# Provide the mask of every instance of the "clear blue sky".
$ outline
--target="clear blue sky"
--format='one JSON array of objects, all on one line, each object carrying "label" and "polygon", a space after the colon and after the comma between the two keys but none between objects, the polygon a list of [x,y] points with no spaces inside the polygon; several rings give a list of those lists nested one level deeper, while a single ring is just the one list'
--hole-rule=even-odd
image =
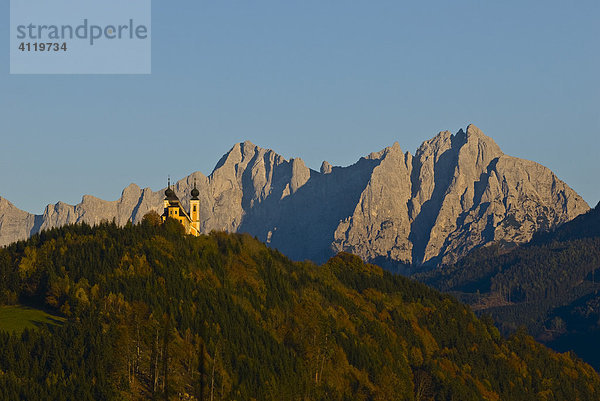
[{"label": "clear blue sky", "polygon": [[[208,175],[220,157],[235,143],[246,139],[289,157],[302,157],[310,167],[318,169],[323,159],[337,165],[350,165],[361,156],[398,142],[404,150],[413,153],[421,142],[446,129],[454,132],[472,122],[496,140],[505,153],[536,161],[550,168],[594,206],[600,199],[600,1],[525,1],[436,1],[420,2],[380,1],[153,1],[152,76],[9,76],[9,0],[1,0],[0,49],[0,194],[28,212],[41,213],[46,204],[60,200],[76,204],[87,193],[109,200],[117,199],[122,189],[131,182],[157,189],[164,186],[167,174],[178,179],[196,170]],[[169,135],[177,138],[177,149],[165,147]]]}]

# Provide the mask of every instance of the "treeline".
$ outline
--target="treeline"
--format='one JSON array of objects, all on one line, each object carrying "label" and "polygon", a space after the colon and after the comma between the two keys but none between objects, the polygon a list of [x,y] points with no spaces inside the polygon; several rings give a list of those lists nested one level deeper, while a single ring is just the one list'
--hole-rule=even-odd
[{"label": "treeline", "polygon": [[583,286],[585,291],[594,290],[600,282],[600,237],[575,240],[567,242],[553,242],[549,244],[516,248],[509,251],[504,250],[501,245],[494,245],[473,252],[454,265],[442,268],[416,277],[441,290],[467,292],[496,293],[508,302],[533,302],[549,300],[553,305],[572,301],[574,295],[571,291],[576,287]]},{"label": "treeline", "polygon": [[386,272],[351,255],[341,253],[320,267],[308,262],[295,263],[247,235],[213,234],[196,238],[184,235],[180,225],[172,220],[163,225],[151,214],[139,225],[122,228],[106,223],[95,227],[73,225],[44,232],[0,250],[0,295],[3,303],[24,303],[49,309],[67,318],[65,325],[0,334],[0,399],[107,400],[167,399],[172,400],[497,400],[597,400],[600,396],[600,379],[594,370],[570,354],[555,354],[522,332],[504,340],[489,318],[477,319],[468,307],[422,284]]}]

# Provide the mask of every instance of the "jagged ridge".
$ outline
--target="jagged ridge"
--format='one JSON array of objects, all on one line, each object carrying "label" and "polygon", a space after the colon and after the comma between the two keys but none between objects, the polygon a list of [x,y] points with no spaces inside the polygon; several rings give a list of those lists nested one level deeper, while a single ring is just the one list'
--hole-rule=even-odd
[{"label": "jagged ridge", "polygon": [[[209,176],[196,172],[176,183],[175,190],[186,205],[190,197],[191,184],[197,179],[201,202],[201,228],[204,233],[213,230],[249,232],[295,259],[311,259],[320,263],[338,251],[352,252],[367,260],[383,264],[452,262],[479,246],[498,241],[521,243],[528,241],[536,231],[555,227],[590,209],[587,203],[548,169],[536,163],[505,155],[494,141],[472,124],[455,134],[445,131],[420,146],[414,156],[403,152],[398,144],[372,154],[347,167],[334,167],[324,161],[319,172],[308,168],[300,158],[287,160],[271,150],[261,148],[249,142],[239,143],[223,156]],[[85,195],[79,205],[71,206],[61,202],[48,206],[42,216],[35,216],[19,210],[7,201],[0,198],[0,246],[21,239],[42,229],[83,221],[91,224],[115,218],[121,226],[128,221],[139,222],[146,212],[160,209],[163,194],[131,184],[124,190],[120,200],[109,202]]]}]

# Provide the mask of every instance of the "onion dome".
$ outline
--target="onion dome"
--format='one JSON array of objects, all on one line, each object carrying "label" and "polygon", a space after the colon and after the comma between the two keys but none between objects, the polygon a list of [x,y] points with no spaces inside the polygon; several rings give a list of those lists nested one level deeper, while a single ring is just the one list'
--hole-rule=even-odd
[{"label": "onion dome", "polygon": [[166,190],[165,191],[165,199],[171,201],[179,201],[179,200],[174,191],[171,187],[170,182],[170,178],[169,176],[168,182],[168,186]]},{"label": "onion dome", "polygon": [[196,179],[194,179],[194,187],[191,192],[192,198],[192,200],[198,200],[199,192],[199,191],[196,186]]},{"label": "onion dome", "polygon": [[175,196],[175,192],[169,187],[165,192],[165,197],[168,199],[170,199],[174,197]]}]

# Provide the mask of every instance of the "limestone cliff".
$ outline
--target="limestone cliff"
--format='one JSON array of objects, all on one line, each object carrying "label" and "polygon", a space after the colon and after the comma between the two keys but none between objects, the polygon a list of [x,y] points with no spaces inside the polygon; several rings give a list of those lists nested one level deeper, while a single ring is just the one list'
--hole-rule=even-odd
[{"label": "limestone cliff", "polygon": [[[309,169],[300,158],[287,160],[271,150],[263,149],[248,142],[237,144],[222,157],[209,177],[197,172],[175,183],[174,188],[187,208],[193,181],[197,180],[201,203],[201,231],[217,230],[249,232],[295,259],[310,259],[320,262],[339,251],[352,252],[367,260],[385,264],[401,262],[418,264],[452,262],[476,247],[497,241],[521,243],[530,239],[534,232],[551,228],[570,220],[589,209],[585,201],[548,169],[533,162],[505,155],[494,141],[472,126],[453,135],[446,131],[423,143],[414,155],[403,152],[398,144],[372,154],[347,167],[336,167],[324,161],[319,172]],[[73,206],[62,203],[48,206],[42,215],[36,216],[22,211],[0,197],[0,246],[24,238],[42,229],[78,222],[94,223],[114,219],[122,225],[129,221],[136,223],[150,210],[160,211],[164,189],[157,192],[130,184],[117,201],[106,201],[86,195],[80,204]]]}]

